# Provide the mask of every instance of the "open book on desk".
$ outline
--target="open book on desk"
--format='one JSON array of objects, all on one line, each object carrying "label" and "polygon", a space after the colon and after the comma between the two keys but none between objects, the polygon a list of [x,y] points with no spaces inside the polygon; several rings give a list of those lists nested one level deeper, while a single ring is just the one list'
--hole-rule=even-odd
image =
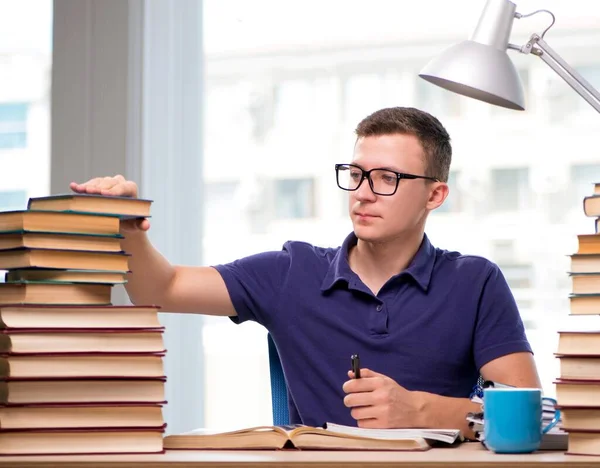
[{"label": "open book on desk", "polygon": [[251,449],[357,450],[428,450],[434,443],[449,444],[462,440],[460,430],[434,429],[365,429],[328,423],[322,428],[303,426],[262,426],[223,432],[200,429],[177,435],[170,435],[164,438],[164,449],[188,449],[192,450],[211,449],[219,449],[223,450],[234,449],[246,450]]}]

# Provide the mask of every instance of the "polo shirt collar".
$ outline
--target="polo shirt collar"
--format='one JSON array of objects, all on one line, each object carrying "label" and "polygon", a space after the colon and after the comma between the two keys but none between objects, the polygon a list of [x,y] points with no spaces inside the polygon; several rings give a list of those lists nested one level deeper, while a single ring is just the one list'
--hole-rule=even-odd
[{"label": "polo shirt collar", "polygon": [[[356,275],[350,268],[348,260],[348,256],[349,250],[357,244],[357,238],[353,231],[346,238],[338,250],[331,263],[323,281],[320,289],[325,292],[331,289],[342,281],[350,285]],[[407,268],[392,278],[395,279],[403,275],[407,275],[413,278],[416,283],[425,291],[428,290],[436,258],[435,249],[425,234],[423,240],[415,256]]]}]

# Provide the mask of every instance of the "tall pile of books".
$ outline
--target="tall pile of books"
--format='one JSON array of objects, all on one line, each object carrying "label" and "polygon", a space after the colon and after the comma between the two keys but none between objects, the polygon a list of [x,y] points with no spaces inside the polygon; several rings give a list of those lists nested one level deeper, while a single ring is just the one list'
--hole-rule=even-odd
[{"label": "tall pile of books", "polygon": [[[560,361],[560,375],[555,383],[558,404],[561,409],[563,422],[563,429],[568,432],[568,453],[587,455],[600,455],[600,327],[582,326],[577,324],[559,332],[557,356]],[[586,234],[578,235],[578,251],[571,256],[570,275],[572,279],[572,294],[569,295],[571,316],[583,316],[600,315],[600,184],[595,184],[594,195],[584,197],[583,203],[585,216],[596,217],[595,226],[596,234]]]},{"label": "tall pile of books", "polygon": [[30,199],[27,211],[0,212],[0,270],[6,270],[5,282],[0,283],[0,454],[158,453],[163,451],[164,353],[163,329],[158,319],[158,309],[154,306],[116,306],[111,304],[111,287],[126,281],[129,255],[121,250],[120,219],[126,217],[145,217],[149,215],[151,201],[92,195],[65,195]]}]

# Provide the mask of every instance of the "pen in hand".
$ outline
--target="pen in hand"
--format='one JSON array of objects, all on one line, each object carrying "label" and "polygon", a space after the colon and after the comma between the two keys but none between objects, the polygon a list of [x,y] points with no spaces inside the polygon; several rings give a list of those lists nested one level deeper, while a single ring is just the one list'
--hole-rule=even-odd
[{"label": "pen in hand", "polygon": [[358,354],[355,354],[351,356],[351,360],[352,370],[355,378],[360,378],[360,359]]}]

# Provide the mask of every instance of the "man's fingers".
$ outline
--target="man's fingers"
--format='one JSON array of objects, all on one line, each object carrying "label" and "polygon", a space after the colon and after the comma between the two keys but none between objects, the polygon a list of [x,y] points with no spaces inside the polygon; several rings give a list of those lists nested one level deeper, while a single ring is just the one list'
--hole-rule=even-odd
[{"label": "man's fingers", "polygon": [[369,392],[374,390],[380,387],[382,382],[380,378],[364,378],[362,377],[358,379],[353,379],[346,381],[343,385],[343,391],[348,394],[350,393]]},{"label": "man's fingers", "polygon": [[132,181],[125,181],[124,186],[123,184],[124,190],[124,192],[126,196],[137,198],[138,196],[138,188],[136,183]]},{"label": "man's fingers", "polygon": [[357,420],[357,424],[359,428],[365,428],[378,429],[387,427],[378,419],[376,418],[369,418],[367,419],[359,419]]},{"label": "man's fingers", "polygon": [[83,183],[72,182],[70,185],[71,190],[77,193],[99,194],[109,196],[114,196],[137,197],[137,186],[133,181],[128,181],[121,175],[117,175],[112,177],[95,178]]},{"label": "man's fingers", "polygon": [[122,183],[122,182],[117,179],[113,177],[105,177],[97,184],[97,188],[101,190],[100,191],[104,190],[108,190]]},{"label": "man's fingers", "polygon": [[92,187],[98,184],[99,182],[102,178],[95,178],[87,181],[83,183],[71,182],[70,187],[73,190],[79,193],[87,193],[87,191],[88,187]]},{"label": "man's fingers", "polygon": [[150,224],[148,220],[144,218],[145,219],[138,220],[138,226],[141,230],[146,231],[150,228]]},{"label": "man's fingers", "polygon": [[117,182],[113,185],[102,189],[101,192],[102,195],[128,197],[137,198],[137,186],[134,182],[130,181],[123,181],[121,182]]},{"label": "man's fingers", "polygon": [[385,377],[385,375],[379,373],[367,368],[361,368],[361,377],[365,378],[380,377]]},{"label": "man's fingers", "polygon": [[375,419],[376,417],[376,408],[372,406],[365,406],[363,407],[356,407],[351,410],[351,415],[356,421]]},{"label": "man's fingers", "polygon": [[122,233],[126,235],[129,232],[135,232],[139,230],[146,231],[150,228],[150,224],[148,220],[144,218],[145,219],[139,218],[141,219],[130,219],[122,220],[120,224],[120,229]]},{"label": "man's fingers", "polygon": [[100,192],[102,195],[113,196],[130,196],[127,187],[121,183],[117,183],[117,184],[103,188],[100,188]]},{"label": "man's fingers", "polygon": [[374,403],[373,398],[373,392],[363,392],[359,393],[350,393],[344,397],[343,401],[345,406],[351,408],[359,407],[364,406],[369,406]]}]

